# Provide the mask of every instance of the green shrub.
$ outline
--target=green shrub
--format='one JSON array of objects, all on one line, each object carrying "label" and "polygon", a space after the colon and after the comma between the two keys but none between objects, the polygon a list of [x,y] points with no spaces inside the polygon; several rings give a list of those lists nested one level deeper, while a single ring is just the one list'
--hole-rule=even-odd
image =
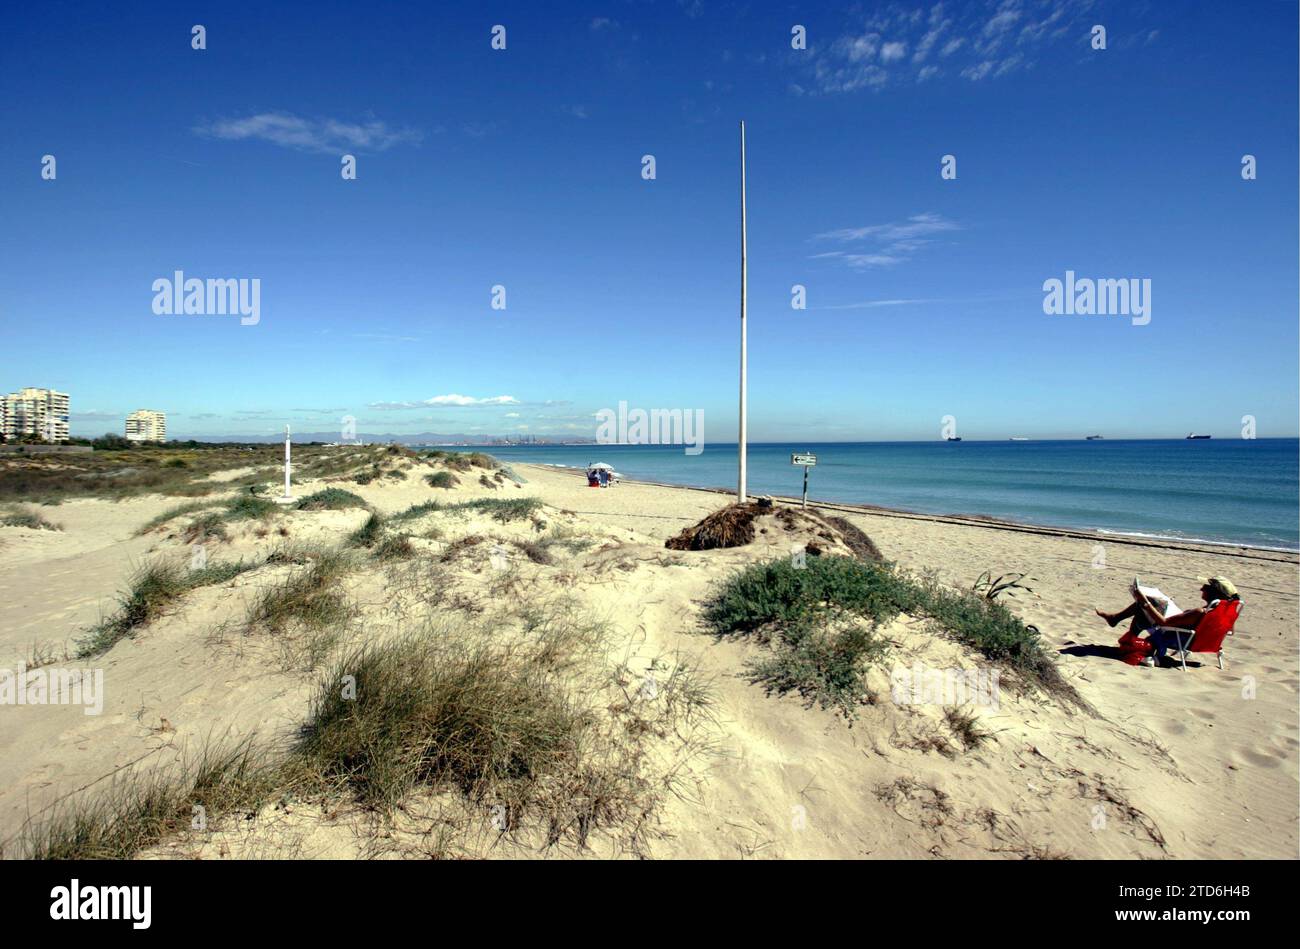
[{"label": "green shrub", "polygon": [[297,509],[307,511],[332,510],[340,510],[357,507],[368,507],[367,502],[352,492],[343,489],[330,487],[301,499],[297,505]]},{"label": "green shrub", "polygon": [[764,684],[770,692],[781,694],[794,690],[810,702],[816,701],[824,707],[838,707],[850,715],[855,706],[869,698],[864,677],[867,667],[881,658],[888,646],[872,630],[859,623],[847,622],[825,626],[797,624],[782,631],[784,647],[750,665],[751,681]]},{"label": "green shrub", "polygon": [[449,489],[455,486],[459,483],[459,479],[449,471],[442,471],[424,476],[429,486],[434,488]]},{"label": "green shrub", "polygon": [[[802,570],[786,559],[753,565],[724,583],[705,606],[704,617],[716,634],[754,634],[776,642],[777,655],[757,669],[759,679],[780,690],[807,689],[830,698],[846,694],[846,672],[879,654],[870,639],[843,624],[857,617],[873,627],[903,613],[930,619],[945,636],[975,650],[992,661],[1019,674],[1026,683],[1086,710],[1090,707],[1063,678],[1042,645],[1038,633],[1026,626],[1002,604],[973,590],[956,591],[943,588],[935,579],[916,579],[888,563],[841,557],[809,557]],[[837,634],[826,630],[839,625]]]},{"label": "green shrub", "polygon": [[274,502],[261,498],[255,497],[251,495],[241,495],[227,505],[225,512],[225,518],[229,520],[258,519],[267,517],[274,513],[278,507]]},{"label": "green shrub", "polygon": [[502,523],[529,518],[542,507],[541,501],[535,496],[509,499],[487,498],[463,502],[441,508],[448,512],[462,512],[473,511],[487,513],[494,519]]},{"label": "green shrub", "polygon": [[442,510],[442,507],[439,502],[433,500],[415,504],[403,511],[393,516],[393,520],[398,521],[406,521],[420,518],[426,514]]},{"label": "green shrub", "polygon": [[807,557],[804,568],[798,568],[788,558],[752,565],[727,582],[706,608],[705,618],[719,634],[754,631],[768,624],[804,621],[833,609],[845,610],[877,622],[887,622],[900,613],[913,611],[919,602],[916,587],[897,573],[891,565],[864,562],[845,557]]}]

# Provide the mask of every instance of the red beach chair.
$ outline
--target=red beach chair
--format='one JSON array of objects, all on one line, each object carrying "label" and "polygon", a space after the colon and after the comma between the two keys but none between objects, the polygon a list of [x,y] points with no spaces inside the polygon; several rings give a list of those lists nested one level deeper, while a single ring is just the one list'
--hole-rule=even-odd
[{"label": "red beach chair", "polygon": [[1175,627],[1155,627],[1151,632],[1159,631],[1176,639],[1173,652],[1181,661],[1183,671],[1186,671],[1186,661],[1189,653],[1216,653],[1220,670],[1224,669],[1223,654],[1223,643],[1226,637],[1234,633],[1234,626],[1243,608],[1241,600],[1222,600],[1202,618],[1196,629],[1192,630]]}]

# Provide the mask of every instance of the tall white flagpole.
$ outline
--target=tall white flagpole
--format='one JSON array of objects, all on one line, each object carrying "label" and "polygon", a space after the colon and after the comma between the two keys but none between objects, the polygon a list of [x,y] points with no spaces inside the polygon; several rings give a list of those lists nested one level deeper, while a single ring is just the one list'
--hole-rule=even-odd
[{"label": "tall white flagpole", "polygon": [[738,436],[738,447],[739,461],[737,503],[746,503],[747,499],[747,259],[745,173],[745,127],[742,119],[740,124],[741,158],[741,236],[740,351],[739,427]]}]

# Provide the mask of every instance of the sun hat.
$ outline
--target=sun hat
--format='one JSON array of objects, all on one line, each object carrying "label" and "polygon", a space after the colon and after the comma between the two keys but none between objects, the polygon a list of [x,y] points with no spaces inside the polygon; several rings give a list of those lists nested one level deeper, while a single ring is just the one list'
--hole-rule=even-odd
[{"label": "sun hat", "polygon": [[1207,578],[1201,578],[1201,582],[1210,588],[1211,595],[1218,599],[1229,599],[1238,597],[1238,591],[1234,584],[1229,580],[1223,577],[1211,577]]}]

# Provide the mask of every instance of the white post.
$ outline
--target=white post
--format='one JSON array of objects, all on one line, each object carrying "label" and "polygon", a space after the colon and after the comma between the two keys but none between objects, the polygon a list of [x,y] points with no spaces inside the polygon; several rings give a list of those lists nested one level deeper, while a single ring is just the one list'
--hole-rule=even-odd
[{"label": "white post", "polygon": [[747,258],[745,176],[745,130],[743,119],[740,124],[741,160],[741,278],[740,311],[741,332],[740,341],[740,376],[738,450],[739,461],[737,503],[745,504],[747,500]]},{"label": "white post", "polygon": [[291,449],[290,430],[289,425],[285,425],[284,480],[284,496],[276,499],[277,503],[292,503],[295,499],[291,496],[290,483]]}]

